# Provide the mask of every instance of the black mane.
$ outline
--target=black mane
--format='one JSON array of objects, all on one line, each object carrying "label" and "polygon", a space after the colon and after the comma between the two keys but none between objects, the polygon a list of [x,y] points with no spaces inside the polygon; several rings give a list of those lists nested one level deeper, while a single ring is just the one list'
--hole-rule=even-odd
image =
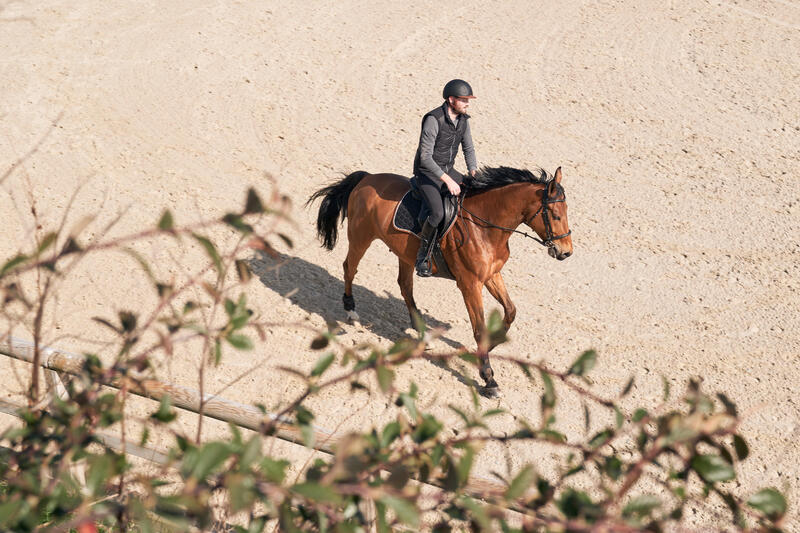
[{"label": "black mane", "polygon": [[518,169],[502,167],[484,167],[479,170],[474,177],[466,175],[462,185],[466,190],[467,195],[477,194],[484,191],[517,183],[525,183],[544,184],[550,181],[552,177],[548,175],[546,171],[540,168],[536,168],[533,172],[526,169]]}]

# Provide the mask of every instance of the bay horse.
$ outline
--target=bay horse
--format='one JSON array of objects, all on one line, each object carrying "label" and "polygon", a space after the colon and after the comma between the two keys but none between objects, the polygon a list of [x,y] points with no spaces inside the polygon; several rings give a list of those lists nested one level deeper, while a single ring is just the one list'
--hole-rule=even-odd
[{"label": "bay horse", "polygon": [[[442,253],[462,295],[469,315],[480,358],[480,376],[485,382],[484,394],[491,397],[500,395],[487,354],[494,346],[487,346],[482,295],[483,286],[502,305],[504,312],[503,326],[507,332],[515,318],[516,309],[508,294],[500,271],[510,256],[509,237],[514,232],[533,238],[546,246],[550,256],[561,261],[569,257],[573,250],[560,166],[552,177],[541,169],[534,172],[506,167],[490,168],[485,167],[472,176],[465,177],[459,202],[460,210],[454,225],[441,241]],[[370,174],[364,171],[357,171],[330,185],[316,191],[305,205],[322,198],[316,222],[318,236],[326,249],[332,250],[338,240],[338,225],[347,218],[348,253],[344,262],[344,307],[351,321],[358,319],[352,294],[352,284],[360,261],[374,239],[381,239],[399,259],[398,283],[414,327],[416,316],[420,316],[413,295],[414,266],[420,242],[419,237],[397,230],[392,223],[395,208],[410,188],[410,179],[396,174]],[[516,229],[524,223],[538,235],[538,239]]]}]

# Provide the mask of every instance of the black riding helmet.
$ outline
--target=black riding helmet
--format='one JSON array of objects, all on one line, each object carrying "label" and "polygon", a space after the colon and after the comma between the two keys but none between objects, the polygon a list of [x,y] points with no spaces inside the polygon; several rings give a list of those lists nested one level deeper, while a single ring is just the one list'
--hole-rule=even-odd
[{"label": "black riding helmet", "polygon": [[475,98],[471,86],[466,81],[459,79],[453,79],[446,84],[443,90],[443,97],[445,100],[450,96],[465,98]]}]

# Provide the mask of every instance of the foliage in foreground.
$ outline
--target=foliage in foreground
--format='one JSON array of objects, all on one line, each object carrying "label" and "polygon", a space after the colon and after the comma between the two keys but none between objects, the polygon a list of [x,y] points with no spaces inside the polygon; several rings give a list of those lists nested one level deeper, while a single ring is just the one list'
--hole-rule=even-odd
[{"label": "foliage in foreground", "polygon": [[[441,355],[425,354],[424,325],[418,339],[403,339],[387,350],[374,345],[343,347],[331,331],[319,332],[311,346],[322,354],[310,373],[293,372],[306,384],[303,392],[283,405],[275,418],[265,417],[261,432],[244,432],[231,425],[232,439],[200,442],[200,426],[194,437],[176,432],[165,464],[145,471],[105,444],[100,433],[123,433],[125,421],[145,427],[135,444],[146,445],[150,427],[170,428],[176,413],[166,397],[148,420],[126,420],[125,400],[142,380],[153,376],[152,358],[170,356],[180,342],[203,340],[204,351],[197,381],[202,391],[208,365],[219,365],[228,350],[251,350],[270,323],[249,310],[242,287],[252,276],[246,254],[255,249],[278,258],[269,240],[277,234],[289,246],[290,238],[274,232],[275,223],[287,220],[285,204],[275,195],[268,206],[251,190],[241,211],[192,227],[178,227],[166,211],[154,229],[127,237],[83,243],[79,234],[61,229],[40,236],[32,250],[20,253],[0,267],[5,319],[11,324],[25,324],[36,337],[36,358],[41,357],[42,319],[58,285],[86,255],[120,249],[134,258],[150,278],[159,301],[155,310],[120,311],[114,319],[96,318],[118,336],[117,350],[110,365],[88,353],[82,370],[67,384],[68,396],[50,398],[40,391],[39,372],[31,372],[29,405],[21,410],[22,424],[6,429],[0,436],[0,530],[93,531],[97,527],[153,531],[165,520],[180,529],[209,529],[225,521],[239,531],[258,532],[277,522],[284,531],[356,531],[406,529],[502,531],[656,531],[682,524],[689,508],[702,507],[717,527],[777,531],[786,512],[786,499],[776,488],[765,488],[742,500],[733,489],[737,464],[749,457],[748,445],[738,430],[740,418],[734,403],[723,394],[710,395],[693,379],[682,394],[674,398],[665,379],[663,404],[624,410],[620,404],[633,388],[633,379],[624,384],[616,398],[604,398],[593,392],[588,375],[598,360],[593,350],[581,354],[567,371],[558,371],[523,358],[494,356],[518,366],[542,395],[536,421],[517,418],[518,427],[512,433],[493,431],[493,420],[505,411],[484,408],[474,386],[472,410],[449,406],[461,421],[456,433],[443,430],[445,423],[419,406],[417,386],[399,387],[396,375],[409,360],[435,357],[448,366],[457,358],[475,365],[480,354],[464,352]],[[386,424],[342,438],[334,454],[315,461],[297,483],[288,474],[289,462],[264,453],[263,443],[282,426],[296,427],[312,446],[314,416],[307,406],[310,398],[331,387],[347,384],[354,394],[370,394],[370,382],[396,403],[396,417]],[[487,442],[553,449],[563,460],[556,475],[544,476],[532,464],[488,482],[472,477],[473,468]],[[156,268],[130,247],[138,238],[174,238],[179,245],[194,244],[208,256],[208,264],[181,282],[159,280]],[[587,434],[583,439],[561,433],[555,415],[559,393],[579,398]],[[231,249],[222,254],[203,228],[228,228],[235,237]],[[494,313],[488,323],[492,338],[504,337],[501,318]],[[589,413],[604,410],[611,423],[598,431]],[[719,511],[714,503],[724,503],[728,511]]]}]

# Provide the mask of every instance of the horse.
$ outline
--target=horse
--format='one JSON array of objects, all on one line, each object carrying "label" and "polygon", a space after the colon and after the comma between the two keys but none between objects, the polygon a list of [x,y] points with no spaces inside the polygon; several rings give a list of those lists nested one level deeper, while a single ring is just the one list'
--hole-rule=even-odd
[{"label": "horse", "polygon": [[[489,397],[499,397],[499,386],[494,378],[488,354],[494,346],[488,345],[482,297],[483,286],[500,303],[504,312],[503,327],[507,332],[516,316],[516,309],[507,292],[501,270],[510,256],[509,241],[511,233],[519,233],[532,238],[545,246],[550,257],[564,261],[573,251],[560,166],[552,176],[540,168],[535,171],[505,167],[484,167],[472,176],[465,176],[458,201],[459,212],[452,228],[440,241],[442,254],[463,296],[477,345],[480,364],[479,374],[486,384],[482,392]],[[399,259],[398,283],[414,327],[420,315],[413,296],[414,265],[420,242],[417,236],[397,230],[392,223],[395,208],[410,188],[410,180],[403,176],[388,173],[370,174],[365,171],[356,171],[312,194],[306,205],[322,198],[316,221],[317,234],[324,248],[332,251],[338,239],[338,225],[347,220],[348,253],[344,262],[344,307],[351,321],[358,320],[352,293],[352,285],[360,261],[374,239],[381,239]],[[539,239],[517,229],[522,223],[532,229]]]}]

